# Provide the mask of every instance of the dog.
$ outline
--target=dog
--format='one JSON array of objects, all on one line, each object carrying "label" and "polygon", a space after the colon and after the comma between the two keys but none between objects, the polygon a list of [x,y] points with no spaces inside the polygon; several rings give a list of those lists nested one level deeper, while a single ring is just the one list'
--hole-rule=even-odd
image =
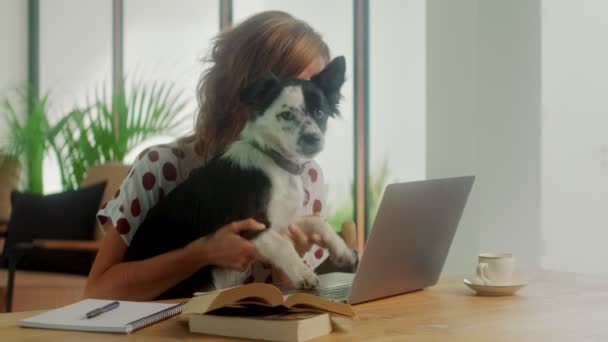
[{"label": "dog", "polygon": [[[123,260],[140,260],[183,247],[198,238],[213,233],[230,222],[251,218],[265,224],[267,228],[259,233],[246,235],[255,245],[261,255],[286,274],[294,287],[307,289],[318,286],[319,278],[303,261],[296,251],[293,244],[284,234],[290,224],[296,224],[306,233],[318,233],[330,251],[330,259],[338,266],[353,264],[355,260],[354,254],[323,218],[304,214],[302,205],[305,196],[301,176],[304,164],[310,161],[322,151],[328,119],[339,115],[340,90],[345,80],[345,57],[336,57],[317,75],[310,80],[280,80],[271,75],[255,80],[241,91],[240,101],[249,108],[251,114],[237,140],[229,146],[225,153],[192,172],[190,177],[168,194],[151,210],[134,236]],[[188,297],[197,290],[220,289],[241,284],[247,277],[249,271],[242,272],[216,267],[205,267],[158,298]]]}]

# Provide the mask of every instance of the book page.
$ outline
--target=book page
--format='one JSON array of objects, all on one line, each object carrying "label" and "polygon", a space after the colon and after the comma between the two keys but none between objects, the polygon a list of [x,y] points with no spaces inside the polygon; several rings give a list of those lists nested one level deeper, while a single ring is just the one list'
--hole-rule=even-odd
[{"label": "book page", "polygon": [[197,296],[192,298],[186,305],[182,314],[185,315],[193,313],[202,314],[216,310],[225,307],[244,307],[244,310],[248,310],[251,305],[257,305],[269,307],[283,306],[289,308],[311,310],[322,312],[328,312],[348,317],[355,317],[354,312],[349,304],[335,302],[315,295],[304,293],[297,293],[285,296],[281,292],[276,286],[262,283],[254,283],[245,285],[207,293],[201,293]]},{"label": "book page", "polygon": [[306,293],[294,293],[296,294],[286,295],[284,300],[286,307],[296,309],[312,309],[336,314],[349,317],[353,317],[356,315],[352,308],[349,304],[337,302],[318,296]]},{"label": "book page", "polygon": [[282,294],[279,289],[272,285],[261,283],[255,283],[231,288],[222,290],[204,293],[197,293],[198,295],[192,298],[186,305],[182,314],[199,313],[205,313],[215,310],[219,308],[241,303],[252,304],[256,304],[268,306],[276,306],[283,305],[283,299]]}]

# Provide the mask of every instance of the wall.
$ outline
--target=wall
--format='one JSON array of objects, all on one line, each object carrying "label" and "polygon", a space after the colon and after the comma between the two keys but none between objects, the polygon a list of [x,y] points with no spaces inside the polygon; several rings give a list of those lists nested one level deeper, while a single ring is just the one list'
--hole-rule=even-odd
[{"label": "wall", "polygon": [[[7,91],[17,86],[22,86],[27,79],[27,70],[28,66],[27,53],[28,40],[27,1],[19,0],[4,0],[0,2],[0,45],[2,48],[2,53],[0,53],[0,96],[4,96]],[[6,134],[4,124],[0,125],[0,143],[4,142]]]},{"label": "wall", "polygon": [[445,273],[472,273],[476,256],[481,251],[503,251],[515,253],[520,269],[528,270],[539,268],[540,244],[540,18],[539,1],[517,0],[512,1],[484,0],[464,0],[450,3],[440,0],[427,0],[427,177],[432,178],[472,174],[477,176],[476,182],[448,257]]},{"label": "wall", "polygon": [[[435,178],[479,173],[478,115],[477,25],[478,17],[478,0],[465,0],[459,1],[427,0],[427,111],[426,134],[427,154],[426,169],[428,178]],[[454,274],[470,272],[479,248],[480,230],[479,219],[479,182],[474,186],[449,253],[443,273]]]},{"label": "wall", "polygon": [[540,263],[540,161],[541,139],[540,116],[540,44],[540,0],[479,0],[479,133],[479,159],[478,172],[480,228],[480,249],[488,251],[505,251],[514,253],[520,270],[538,268]]},{"label": "wall", "polygon": [[400,182],[424,179],[426,174],[426,68],[426,0],[370,0],[369,27],[369,52],[370,56],[369,77],[369,128],[370,172],[372,179],[378,179],[383,163],[388,162],[387,182]]},{"label": "wall", "polygon": [[608,103],[606,99],[606,80],[608,76],[608,48],[604,42],[608,26],[605,15],[608,11],[608,3],[601,0],[589,0],[581,2],[562,0],[543,1],[543,42],[542,46],[543,64],[543,102],[542,173],[543,183],[542,230],[545,248],[542,263],[544,268],[587,273],[608,274],[606,242],[608,238],[608,143]]}]

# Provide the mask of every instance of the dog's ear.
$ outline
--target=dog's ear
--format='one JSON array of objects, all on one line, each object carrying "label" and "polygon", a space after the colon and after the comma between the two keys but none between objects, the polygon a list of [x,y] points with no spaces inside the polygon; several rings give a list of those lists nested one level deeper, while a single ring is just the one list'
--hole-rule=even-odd
[{"label": "dog's ear", "polygon": [[337,106],[341,98],[340,90],[345,81],[345,69],[346,71],[345,59],[342,55],[333,60],[318,74],[314,76],[311,80],[314,83],[322,90],[328,100],[333,111],[337,114]]},{"label": "dog's ear", "polygon": [[271,73],[267,73],[262,77],[254,81],[241,90],[240,95],[240,101],[253,110],[265,110],[280,93],[282,88],[280,81]]}]

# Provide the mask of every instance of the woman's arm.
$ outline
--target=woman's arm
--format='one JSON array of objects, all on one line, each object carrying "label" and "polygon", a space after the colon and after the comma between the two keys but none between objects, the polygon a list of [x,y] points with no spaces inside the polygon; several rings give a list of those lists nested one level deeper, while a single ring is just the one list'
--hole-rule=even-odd
[{"label": "woman's arm", "polygon": [[200,238],[181,249],[162,254],[151,258],[139,261],[122,262],[127,246],[117,231],[110,223],[106,223],[106,233],[88,278],[85,290],[85,297],[94,298],[105,298],[129,300],[151,300],[188,277],[204,266],[213,265],[240,270],[244,270],[251,261],[260,258],[254,245],[249,241],[241,237],[238,233],[244,230],[264,230],[264,225],[251,219],[231,223],[225,226],[212,235]]}]

